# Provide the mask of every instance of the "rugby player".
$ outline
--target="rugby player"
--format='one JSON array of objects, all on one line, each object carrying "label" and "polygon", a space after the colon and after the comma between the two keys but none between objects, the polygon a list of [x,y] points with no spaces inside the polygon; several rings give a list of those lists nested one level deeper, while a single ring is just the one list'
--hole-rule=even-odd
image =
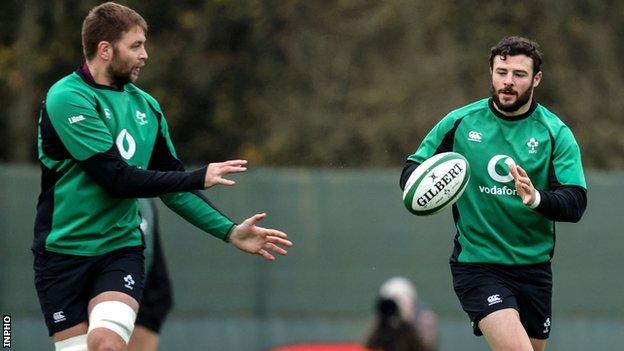
[{"label": "rugby player", "polygon": [[35,285],[48,330],[57,350],[125,350],[132,332],[143,288],[144,257],[137,198],[158,196],[170,208],[193,225],[247,253],[257,254],[268,260],[275,260],[273,253],[285,255],[287,251],[278,245],[292,246],[285,233],[255,225],[267,215],[255,214],[238,225],[223,214],[199,191],[215,185],[233,185],[234,181],[224,177],[230,173],[245,172],[247,161],[240,160],[212,163],[194,171],[186,171],[176,154],[162,109],[154,98],[134,84],[148,59],[145,45],[148,26],[145,20],[134,10],[111,1],[92,8],[82,25],[82,39],[85,62],[79,69],[58,81],[48,91],[39,116],[38,152],[42,170],[41,191],[38,201],[32,250],[34,254]]},{"label": "rugby player", "polygon": [[469,316],[475,335],[484,335],[492,350],[543,351],[553,323],[551,312],[552,283],[551,260],[555,249],[555,221],[578,222],[586,209],[587,191],[579,147],[570,129],[552,112],[535,100],[533,91],[540,84],[543,74],[541,69],[542,55],[537,44],[525,38],[512,36],[501,40],[490,52],[491,96],[450,112],[430,131],[414,154],[408,157],[400,179],[401,188],[418,165],[435,154],[452,151],[462,154],[471,164],[471,179],[464,193],[453,206],[453,215],[457,231],[450,261],[454,289],[464,310]]}]

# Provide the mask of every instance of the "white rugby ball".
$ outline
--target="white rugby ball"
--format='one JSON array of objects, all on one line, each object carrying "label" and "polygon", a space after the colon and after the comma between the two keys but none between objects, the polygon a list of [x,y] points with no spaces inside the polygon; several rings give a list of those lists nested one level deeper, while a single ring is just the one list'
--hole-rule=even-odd
[{"label": "white rugby ball", "polygon": [[403,194],[403,201],[406,208],[413,214],[422,216],[426,215],[430,215],[440,211],[456,202],[463,193],[470,179],[470,167],[466,158],[459,154],[454,152],[446,152],[435,155],[426,160],[414,170],[408,179]]}]

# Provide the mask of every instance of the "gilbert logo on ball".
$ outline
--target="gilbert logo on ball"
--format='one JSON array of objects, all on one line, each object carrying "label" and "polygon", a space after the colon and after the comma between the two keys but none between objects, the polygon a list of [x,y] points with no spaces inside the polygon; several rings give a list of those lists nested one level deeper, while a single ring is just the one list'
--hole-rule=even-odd
[{"label": "gilbert logo on ball", "polygon": [[463,193],[470,179],[470,167],[468,161],[460,154],[453,152],[447,152],[435,155],[428,159],[418,166],[410,176],[406,184],[403,194],[403,201],[406,208],[412,213],[416,215],[430,215],[440,211],[454,203]]}]

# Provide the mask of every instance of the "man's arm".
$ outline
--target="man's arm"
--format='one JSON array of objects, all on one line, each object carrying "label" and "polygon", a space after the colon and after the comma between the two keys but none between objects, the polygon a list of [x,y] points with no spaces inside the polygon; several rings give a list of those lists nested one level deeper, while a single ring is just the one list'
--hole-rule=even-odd
[{"label": "man's arm", "polygon": [[553,136],[553,146],[552,159],[549,171],[548,188],[536,190],[533,185],[526,171],[519,166],[510,166],[510,170],[515,180],[518,195],[522,198],[523,203],[552,221],[579,222],[586,208],[587,202],[587,188],[581,158],[580,149],[570,129],[563,125]]},{"label": "man's arm", "polygon": [[[229,236],[236,225],[237,224],[222,213],[200,192],[195,189],[190,189],[187,191],[178,191],[165,193],[160,195],[161,200],[171,209],[190,223],[206,232],[225,241],[229,241]],[[181,160],[179,160],[170,137],[166,121],[160,112],[155,111],[159,117],[159,127],[148,169],[158,172],[173,173],[185,172],[185,168]],[[213,162],[209,167],[215,165]]]},{"label": "man's arm", "polygon": [[535,189],[528,175],[524,169],[517,165],[510,165],[509,168],[514,179],[517,192],[524,204],[541,214],[549,220],[567,222],[578,222],[581,218],[586,208],[587,200],[586,189],[579,186],[560,185],[551,190],[539,190]]},{"label": "man's arm", "polygon": [[122,159],[115,145],[105,152],[96,154],[85,160],[77,161],[78,165],[99,185],[114,197],[125,198],[153,197],[174,192],[183,192],[204,189],[207,166],[190,172],[180,171],[165,171],[145,170],[129,165]]},{"label": "man's arm", "polygon": [[[160,196],[166,205],[195,226],[231,244],[238,249],[247,253],[259,255],[268,260],[276,259],[271,252],[286,256],[287,251],[278,245],[289,247],[293,245],[287,238],[287,234],[277,230],[265,228],[255,225],[267,215],[263,213],[254,215],[237,225],[223,214],[200,192],[196,191],[189,193],[173,193]],[[177,158],[173,144],[169,136],[165,119],[161,115],[159,133],[154,147],[154,151],[149,167],[157,169],[177,170],[179,171],[184,169],[183,163]],[[210,167],[216,164],[210,163],[207,173],[210,173]]]},{"label": "man's arm", "polygon": [[399,183],[401,190],[404,190],[406,184],[409,178],[414,171],[414,170],[421,164],[411,160],[407,160],[405,163],[403,170],[400,177]]},{"label": "man's arm", "polygon": [[437,123],[425,137],[416,151],[416,152],[408,157],[400,177],[399,184],[401,189],[404,190],[407,181],[415,169],[423,162],[427,159],[437,154],[445,152],[453,151],[453,143],[455,132],[463,119],[464,118],[451,112]]},{"label": "man's arm", "polygon": [[563,186],[554,190],[547,191],[541,190],[537,190],[541,199],[539,205],[534,209],[545,217],[553,221],[570,222],[578,222],[581,218],[586,208],[587,202],[587,190],[583,188],[575,186]]},{"label": "man's arm", "polygon": [[233,185],[234,181],[223,178],[223,175],[246,170],[244,160],[235,160],[218,163],[213,163],[193,171],[185,171],[184,167],[177,167],[172,169],[144,170],[138,167],[127,164],[122,158],[116,146],[112,146],[109,150],[94,155],[85,160],[77,161],[78,165],[99,185],[114,197],[125,198],[155,197],[174,192],[184,192],[202,190],[216,184]]},{"label": "man's arm", "polygon": [[127,164],[120,154],[113,141],[113,137],[96,109],[97,101],[87,93],[75,90],[67,89],[51,92],[43,106],[42,119],[41,124],[53,137],[58,139],[67,153],[63,157],[74,160],[85,172],[93,180],[112,196],[124,198],[151,197],[177,191],[186,191],[204,189],[207,183],[207,167],[191,172],[166,172],[150,170],[146,170]]}]

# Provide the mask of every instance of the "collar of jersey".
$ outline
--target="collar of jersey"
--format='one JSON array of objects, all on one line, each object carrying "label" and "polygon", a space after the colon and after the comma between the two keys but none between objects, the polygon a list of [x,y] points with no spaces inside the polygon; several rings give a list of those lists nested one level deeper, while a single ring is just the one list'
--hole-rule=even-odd
[{"label": "collar of jersey", "polygon": [[488,103],[488,105],[493,114],[499,118],[504,120],[507,121],[516,121],[528,118],[535,110],[536,109],[538,105],[534,98],[533,101],[532,99],[531,105],[528,111],[520,115],[514,116],[507,116],[503,114],[495,108],[492,98],[489,98]]},{"label": "collar of jersey", "polygon": [[123,92],[124,91],[124,87],[118,88],[111,86],[104,85],[96,83],[91,76],[85,73],[85,69],[89,69],[84,65],[79,67],[76,71],[76,72],[80,78],[81,77],[86,83],[95,88],[100,89],[110,90],[119,92]]}]

